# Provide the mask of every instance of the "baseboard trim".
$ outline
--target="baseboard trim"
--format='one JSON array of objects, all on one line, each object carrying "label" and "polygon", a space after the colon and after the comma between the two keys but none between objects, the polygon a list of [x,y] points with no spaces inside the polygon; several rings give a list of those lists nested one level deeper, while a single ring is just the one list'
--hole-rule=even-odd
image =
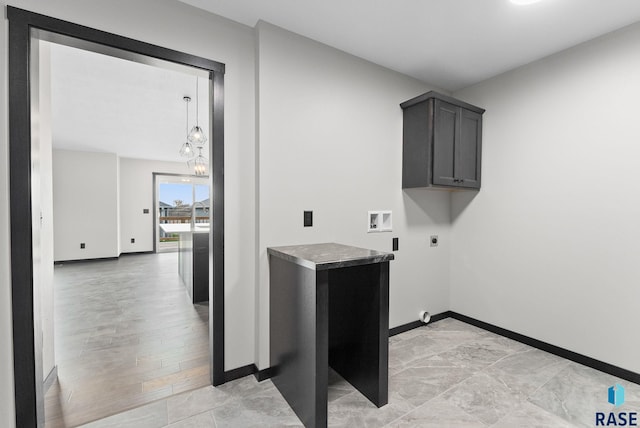
[{"label": "baseboard trim", "polygon": [[123,256],[136,255],[154,254],[154,251],[141,251],[139,252],[131,252],[121,253],[117,256],[113,257],[108,257],[92,258],[84,259],[62,260],[54,261],[54,265],[61,265],[71,263],[79,263],[97,261],[110,261],[117,260]]},{"label": "baseboard trim", "polygon": [[275,375],[275,371],[274,367],[270,367],[262,370],[259,370],[255,364],[250,364],[225,372],[225,382],[228,382],[234,380],[253,374],[258,382],[261,382],[270,378]]},{"label": "baseboard trim", "polygon": [[67,260],[62,260],[54,261],[54,265],[60,265],[72,263],[79,263],[97,261],[110,261],[117,260],[120,258],[118,257],[104,257],[100,258],[79,259]]},{"label": "baseboard trim", "polygon": [[[389,329],[389,337],[391,337],[411,330],[428,324],[426,324],[418,320],[412,322]],[[429,324],[451,317],[451,311],[446,311],[441,313],[433,315],[430,320]]]},{"label": "baseboard trim", "polygon": [[43,382],[43,395],[45,395],[56,380],[58,376],[58,368],[56,364],[51,370]]},{"label": "baseboard trim", "polygon": [[254,375],[257,381],[261,382],[270,378],[274,376],[275,374],[275,368],[273,367],[269,367],[265,369],[261,370],[259,370],[254,364],[255,370]]},{"label": "baseboard trim", "polygon": [[492,324],[490,324],[456,312],[450,311],[450,317],[469,324],[508,338],[525,344],[541,350],[600,371],[640,385],[640,374],[566,349],[542,341]]},{"label": "baseboard trim", "polygon": [[250,364],[245,366],[244,366],[224,372],[224,376],[225,382],[229,382],[238,379],[252,374],[255,372],[256,368],[255,364]]},{"label": "baseboard trim", "polygon": [[152,254],[156,253],[152,250],[148,250],[150,251],[144,251],[130,252],[126,252],[120,253],[119,257],[131,255],[139,255]]}]

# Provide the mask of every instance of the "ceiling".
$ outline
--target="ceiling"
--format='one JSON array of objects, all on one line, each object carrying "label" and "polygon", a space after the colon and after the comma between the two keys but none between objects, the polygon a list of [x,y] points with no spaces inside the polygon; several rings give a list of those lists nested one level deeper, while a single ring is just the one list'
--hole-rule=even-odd
[{"label": "ceiling", "polygon": [[[114,153],[124,157],[172,161],[183,161],[178,152],[181,146],[186,140],[186,107],[182,97],[190,96],[192,100],[189,104],[189,128],[195,124],[196,102],[196,74],[202,73],[183,66],[180,70],[149,65],[52,43],[42,42],[51,46],[51,87],[53,144],[56,149]],[[208,79],[199,77],[199,124],[208,130]]]},{"label": "ceiling", "polygon": [[507,0],[336,0],[311,1],[289,0],[179,0],[186,3],[253,27],[260,19],[329,45],[449,91],[457,90],[609,32],[640,20],[640,0],[543,0],[534,4],[519,6]]},{"label": "ceiling", "polygon": [[[261,19],[421,80],[437,88],[454,91],[640,20],[640,0],[544,0],[528,6],[517,6],[506,0],[335,0],[313,1],[287,0],[179,0],[250,26]],[[185,67],[179,70],[154,66],[51,43],[52,108],[54,148],[115,153],[122,157],[183,161],[178,155],[179,146],[185,141],[185,95],[191,96],[189,127],[195,123],[195,84],[197,71]],[[207,79],[200,77],[199,118],[207,131]]]}]

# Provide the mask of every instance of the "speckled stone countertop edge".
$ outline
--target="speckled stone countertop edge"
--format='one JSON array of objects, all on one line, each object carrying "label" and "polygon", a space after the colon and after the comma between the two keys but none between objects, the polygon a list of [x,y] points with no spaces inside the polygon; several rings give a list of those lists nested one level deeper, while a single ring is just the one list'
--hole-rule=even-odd
[{"label": "speckled stone countertop edge", "polygon": [[391,253],[334,243],[323,243],[319,244],[312,244],[272,247],[268,247],[267,251],[269,255],[283,259],[310,269],[320,270],[324,270],[368,264],[383,263],[394,259],[394,255]]}]

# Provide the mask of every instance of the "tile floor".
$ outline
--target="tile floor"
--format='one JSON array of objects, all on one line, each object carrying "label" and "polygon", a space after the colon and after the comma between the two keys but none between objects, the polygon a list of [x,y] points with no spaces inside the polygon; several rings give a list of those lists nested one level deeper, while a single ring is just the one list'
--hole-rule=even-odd
[{"label": "tile floor", "polygon": [[179,278],[177,253],[126,255],[117,260],[109,260],[61,264],[54,269],[55,342],[58,379],[51,387],[45,397],[46,428],[60,428],[71,427],[108,416],[182,392],[209,385],[208,305],[192,305]]},{"label": "tile floor", "polygon": [[[390,357],[389,404],[379,409],[369,402],[336,374],[331,372],[329,392],[329,427],[489,427],[506,428],[529,427],[595,427],[595,412],[613,412],[613,406],[607,403],[607,388],[618,382],[626,388],[626,402],[614,412],[640,412],[640,386],[563,359],[453,319],[446,319],[390,338]],[[252,375],[215,388],[209,386],[173,396],[85,426],[93,428],[112,427],[150,428],[155,427],[187,428],[224,427],[297,427],[302,425],[270,380],[257,382]]]}]

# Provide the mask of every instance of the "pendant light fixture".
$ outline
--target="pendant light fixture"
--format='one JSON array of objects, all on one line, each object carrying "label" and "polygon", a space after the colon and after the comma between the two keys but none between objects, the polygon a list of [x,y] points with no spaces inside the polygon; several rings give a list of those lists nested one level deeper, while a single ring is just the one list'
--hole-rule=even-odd
[{"label": "pendant light fixture", "polygon": [[199,113],[198,109],[199,105],[199,100],[198,87],[199,79],[200,78],[196,77],[196,123],[193,127],[189,133],[188,137],[188,141],[197,147],[203,146],[207,140],[204,130],[199,126]]},{"label": "pendant light fixture", "polygon": [[[181,156],[191,158],[195,156],[195,151],[194,147],[191,142],[187,139],[188,140],[184,143],[182,145],[179,152]],[[183,99],[185,101],[186,109],[186,121],[185,132],[188,136],[188,121],[189,123],[188,116],[188,105],[191,100],[191,98],[187,96],[184,96]]]},{"label": "pendant light fixture", "polygon": [[194,172],[196,176],[201,176],[206,175],[208,161],[202,154],[202,147],[197,147],[198,151],[198,155],[193,159],[187,162],[189,165],[193,167]]}]

